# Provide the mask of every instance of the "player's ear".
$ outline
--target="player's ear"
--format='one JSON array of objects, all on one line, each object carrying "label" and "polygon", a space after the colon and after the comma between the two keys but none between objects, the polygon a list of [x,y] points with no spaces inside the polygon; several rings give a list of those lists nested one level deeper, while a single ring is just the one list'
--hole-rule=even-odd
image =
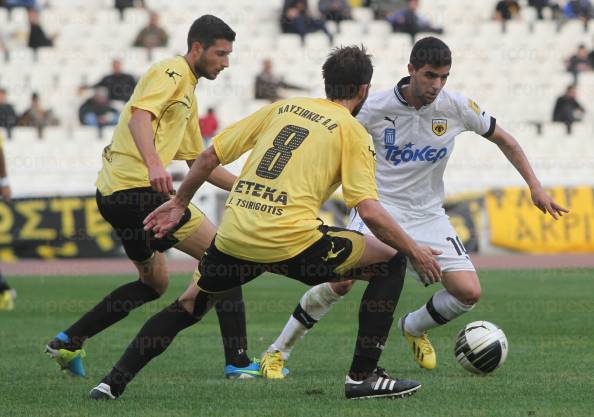
[{"label": "player's ear", "polygon": [[361,99],[367,97],[369,91],[370,85],[371,84],[364,84],[358,87],[358,98]]},{"label": "player's ear", "polygon": [[193,41],[192,44],[191,51],[193,54],[200,55],[204,50],[202,43],[198,41]]},{"label": "player's ear", "polygon": [[414,67],[410,62],[407,67],[408,68],[408,72],[410,76],[414,75],[415,69]]}]

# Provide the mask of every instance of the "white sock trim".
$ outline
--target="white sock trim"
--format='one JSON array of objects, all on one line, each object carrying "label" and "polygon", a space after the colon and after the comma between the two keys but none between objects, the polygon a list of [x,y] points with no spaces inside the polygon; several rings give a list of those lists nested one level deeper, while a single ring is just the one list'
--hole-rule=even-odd
[{"label": "white sock trim", "polygon": [[473,309],[475,305],[467,305],[463,303],[445,289],[442,289],[433,295],[433,304],[437,312],[446,319],[450,321]]}]

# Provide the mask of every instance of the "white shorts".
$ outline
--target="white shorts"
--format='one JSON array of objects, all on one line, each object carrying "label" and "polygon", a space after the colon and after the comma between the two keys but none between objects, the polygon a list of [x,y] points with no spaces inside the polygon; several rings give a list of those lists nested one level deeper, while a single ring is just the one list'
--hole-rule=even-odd
[{"label": "white shorts", "polygon": [[[437,256],[442,272],[465,271],[476,271],[461,241],[450,223],[447,215],[443,214],[438,215],[432,215],[422,222],[407,223],[399,222],[399,224],[412,239],[416,241],[419,245],[431,247],[442,252],[442,254]],[[353,209],[350,216],[350,220],[347,228],[364,234],[373,235],[367,227],[360,217],[357,211]],[[421,283],[424,284],[409,261],[406,274],[411,276]],[[384,208],[389,212],[396,221],[398,216],[390,207],[384,204]]]}]

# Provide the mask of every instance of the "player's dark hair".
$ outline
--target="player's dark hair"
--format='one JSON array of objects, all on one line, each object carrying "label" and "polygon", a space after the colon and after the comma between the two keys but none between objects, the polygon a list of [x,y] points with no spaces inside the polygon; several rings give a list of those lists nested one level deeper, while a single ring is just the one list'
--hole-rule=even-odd
[{"label": "player's dark hair", "polygon": [[371,56],[366,53],[366,49],[362,46],[350,46],[337,48],[332,51],[323,65],[322,69],[327,99],[350,99],[356,96],[360,86],[370,83],[373,72],[373,66],[371,60]]},{"label": "player's dark hair", "polygon": [[450,66],[452,63],[451,51],[445,43],[439,39],[434,37],[425,37],[415,43],[411,52],[410,61],[414,68],[418,70],[425,65],[429,65],[435,67]]},{"label": "player's dark hair", "polygon": [[232,42],[235,40],[236,34],[224,21],[217,17],[212,15],[203,15],[193,22],[189,30],[187,39],[188,51],[190,50],[194,42],[200,42],[205,50],[212,45],[217,39],[224,39]]}]

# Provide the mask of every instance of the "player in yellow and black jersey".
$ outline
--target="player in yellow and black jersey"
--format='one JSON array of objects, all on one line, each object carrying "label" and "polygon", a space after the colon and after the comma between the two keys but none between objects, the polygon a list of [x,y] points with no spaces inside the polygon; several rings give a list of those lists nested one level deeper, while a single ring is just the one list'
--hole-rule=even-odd
[{"label": "player in yellow and black jersey", "polygon": [[[213,139],[213,144],[200,155],[182,184],[176,196],[149,215],[145,221],[147,230],[153,230],[157,237],[166,236],[175,230],[195,192],[219,165],[231,162],[250,149],[251,154],[234,184],[226,204],[224,216],[216,238],[205,253],[196,276],[197,285],[190,288],[178,299],[186,314],[165,309],[148,321],[113,369],[91,393],[92,398],[111,398],[119,396],[131,380],[151,359],[167,348],[154,338],[171,340],[182,329],[189,326],[190,318],[199,319],[207,312],[208,305],[230,289],[246,283],[268,271],[287,276],[310,285],[345,279],[360,279],[370,281],[361,301],[358,334],[352,364],[346,382],[345,390],[347,398],[400,397],[412,394],[421,386],[418,382],[392,379],[377,364],[393,320],[393,312],[401,292],[408,255],[425,276],[438,281],[440,273],[432,248],[419,246],[407,236],[378,202],[375,180],[375,152],[370,137],[354,117],[366,99],[373,70],[370,58],[362,48],[344,47],[333,51],[323,66],[327,99],[297,98],[274,103],[229,127]],[[322,203],[341,183],[346,204],[356,208],[378,238],[323,225],[316,217]],[[147,350],[139,348],[141,343],[152,346]]]},{"label": "player in yellow and black jersey", "polygon": [[[143,220],[150,212],[169,199],[174,190],[171,176],[165,169],[172,160],[185,160],[190,166],[203,150],[203,141],[199,127],[195,88],[200,77],[214,80],[221,71],[228,67],[235,33],[227,24],[215,16],[206,15],[196,19],[188,33],[188,50],[186,55],[166,59],[153,65],[139,81],[121,115],[111,143],[103,152],[102,167],[98,175],[96,199],[101,215],[112,225],[122,242],[126,253],[138,269],[139,279],[117,288],[71,326],[56,336],[48,345],[46,350],[65,369],[76,375],[85,376],[82,360],[85,354],[82,348],[83,342],[127,316],[131,310],[160,297],[166,290],[168,283],[166,260],[162,252],[174,246],[199,260],[215,235],[215,227],[192,203],[184,212],[181,220],[169,236],[158,238],[143,229]],[[258,376],[258,365],[250,362],[245,352],[247,346],[244,308],[241,291],[235,290],[226,294],[224,310],[219,303],[215,306],[218,313],[223,337],[227,367],[224,373],[229,377],[245,377]],[[229,191],[236,178],[222,168],[212,172],[208,181]]]}]

